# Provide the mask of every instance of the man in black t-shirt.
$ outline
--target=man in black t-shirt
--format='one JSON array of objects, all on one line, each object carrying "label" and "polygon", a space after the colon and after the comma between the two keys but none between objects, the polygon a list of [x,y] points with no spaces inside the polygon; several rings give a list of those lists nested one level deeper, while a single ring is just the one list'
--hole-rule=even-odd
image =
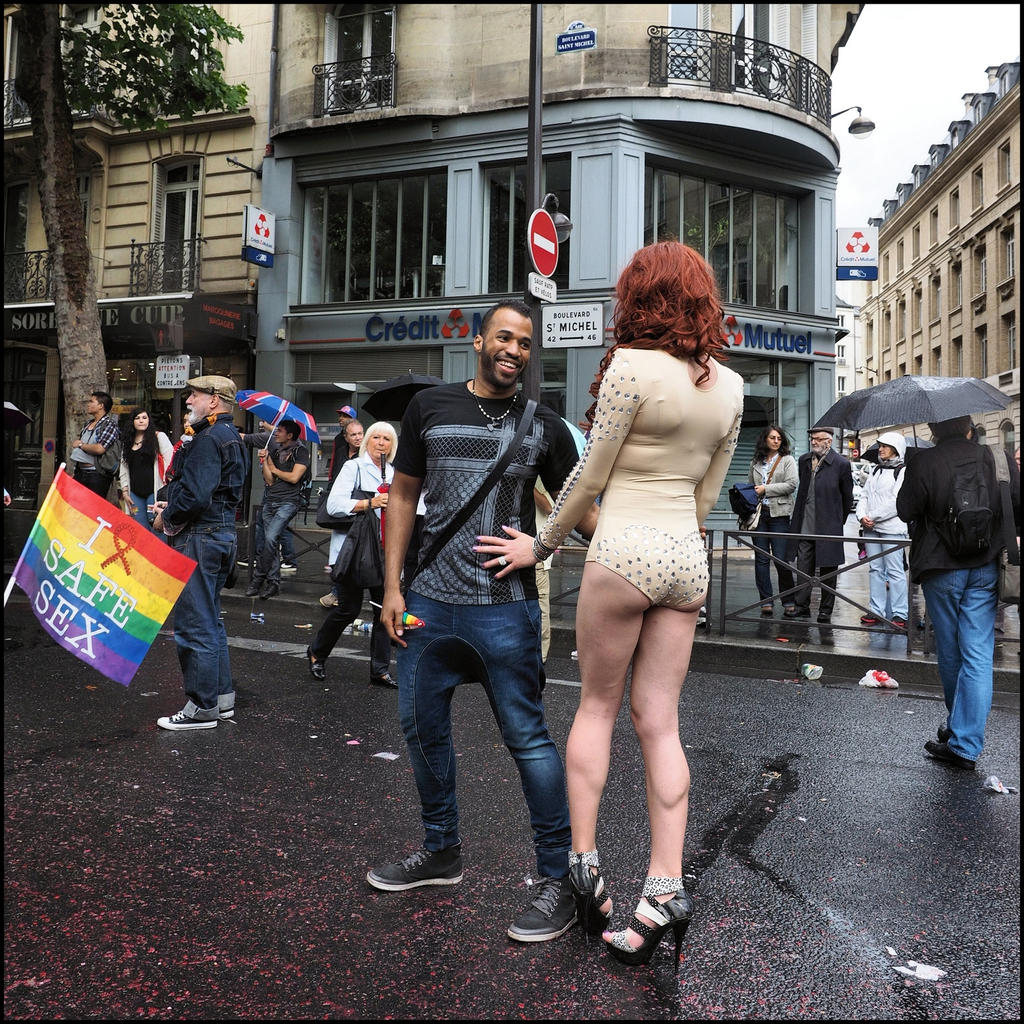
[{"label": "man in black t-shirt", "polygon": [[[484,318],[473,344],[479,357],[474,380],[430,388],[415,395],[404,417],[387,512],[386,579],[381,620],[398,644],[399,710],[420,796],[425,846],[401,861],[372,869],[366,877],[375,888],[390,891],[459,883],[463,874],[455,788],[455,756],[451,738],[450,702],[457,684],[478,681],[484,686],[504,740],[516,762],[530,814],[539,876],[536,897],[508,930],[509,937],[526,943],[562,936],[577,920],[567,872],[571,841],[562,761],[546,727],[542,703],[543,671],[540,652],[541,619],[533,568],[498,579],[474,550],[478,535],[500,534],[503,525],[535,533],[534,484],[539,476],[550,493],[557,494],[578,459],[575,444],[565,424],[552,410],[538,405],[532,424],[500,480],[445,547],[414,577],[404,598],[400,588],[403,563],[421,491],[425,502],[421,550],[427,551],[459,510],[466,507],[514,436],[526,407],[516,385],[530,357],[532,330],[529,307],[515,300],[498,303]],[[403,630],[402,617],[406,610],[424,621],[423,628]],[[596,522],[596,506],[579,529],[588,536]]]},{"label": "man in black t-shirt", "polygon": [[299,440],[300,432],[299,424],[291,420],[281,420],[274,432],[273,439],[277,450],[263,449],[260,454],[262,473],[266,486],[262,506],[263,544],[258,553],[252,581],[245,596],[258,596],[262,599],[268,599],[280,592],[280,573],[279,544],[281,535],[298,511],[301,501],[301,482],[310,464],[309,449]]}]

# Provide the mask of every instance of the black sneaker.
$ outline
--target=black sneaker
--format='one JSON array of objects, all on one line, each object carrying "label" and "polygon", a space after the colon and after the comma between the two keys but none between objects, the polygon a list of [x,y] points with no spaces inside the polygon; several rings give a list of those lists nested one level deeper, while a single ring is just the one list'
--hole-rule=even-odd
[{"label": "black sneaker", "polygon": [[438,851],[418,850],[400,862],[387,864],[369,871],[366,877],[370,885],[383,891],[401,891],[424,886],[445,886],[458,884],[463,878],[463,867],[461,853],[461,844]]},{"label": "black sneaker", "polygon": [[510,938],[522,942],[537,942],[555,939],[567,932],[577,921],[575,901],[569,877],[560,878],[541,878],[537,883],[537,894],[528,908],[513,922],[507,933]]},{"label": "black sneaker", "polygon": [[930,740],[925,743],[925,750],[932,759],[963,770],[974,771],[977,763],[960,755],[951,750],[946,742]]},{"label": "black sneaker", "polygon": [[161,728],[174,731],[199,730],[211,729],[217,726],[219,718],[219,708],[202,709],[189,699],[184,708],[174,715],[157,718],[157,725]]}]

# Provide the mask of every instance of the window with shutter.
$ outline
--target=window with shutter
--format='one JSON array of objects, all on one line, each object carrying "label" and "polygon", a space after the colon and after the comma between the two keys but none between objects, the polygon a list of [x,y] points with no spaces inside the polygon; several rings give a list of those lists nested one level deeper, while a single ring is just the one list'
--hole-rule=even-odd
[{"label": "window with shutter", "polygon": [[395,9],[393,5],[365,4],[338,4],[326,15],[324,53],[325,73],[323,85],[323,114],[338,114],[374,106],[381,107],[394,105],[394,35]]},{"label": "window with shutter", "polygon": [[197,287],[199,251],[199,223],[201,163],[198,159],[182,163],[154,165],[151,217],[151,243],[142,259],[143,266],[137,269],[149,283],[140,285],[139,294],[191,291]]},{"label": "window with shutter", "polygon": [[809,60],[817,62],[817,4],[803,4],[801,8],[801,40],[800,51],[801,55]]}]

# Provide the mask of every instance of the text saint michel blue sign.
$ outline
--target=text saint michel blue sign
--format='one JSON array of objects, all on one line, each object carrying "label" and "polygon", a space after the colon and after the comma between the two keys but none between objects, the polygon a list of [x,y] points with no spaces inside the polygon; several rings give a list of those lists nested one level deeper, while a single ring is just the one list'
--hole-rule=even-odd
[{"label": "text saint michel blue sign", "polygon": [[556,36],[556,53],[564,53],[596,48],[596,30],[586,27],[582,21],[575,21],[568,26],[565,32]]}]

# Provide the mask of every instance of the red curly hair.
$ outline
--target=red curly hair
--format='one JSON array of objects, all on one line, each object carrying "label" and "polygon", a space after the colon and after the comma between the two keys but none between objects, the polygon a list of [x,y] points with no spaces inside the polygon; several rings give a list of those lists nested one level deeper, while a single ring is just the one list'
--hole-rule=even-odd
[{"label": "red curly hair", "polygon": [[603,375],[618,347],[663,350],[681,359],[693,359],[703,370],[696,383],[701,384],[710,377],[709,359],[725,360],[722,321],[723,311],[713,271],[703,257],[693,249],[679,242],[667,241],[649,245],[637,251],[619,277],[616,290],[617,300],[613,325],[615,343],[605,354],[590,390],[596,401],[585,414],[592,425]]}]

